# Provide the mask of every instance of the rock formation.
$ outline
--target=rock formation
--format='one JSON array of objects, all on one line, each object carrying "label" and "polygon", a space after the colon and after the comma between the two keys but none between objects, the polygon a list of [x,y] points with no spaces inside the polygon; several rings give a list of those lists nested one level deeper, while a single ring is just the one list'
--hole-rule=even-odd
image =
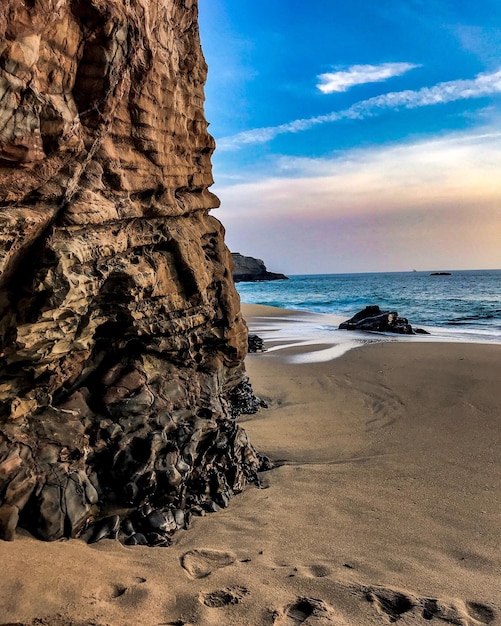
[{"label": "rock formation", "polygon": [[96,519],[111,516],[93,530],[94,539],[114,533],[132,543],[165,544],[173,530],[187,525],[190,513],[217,509],[255,477],[262,461],[235,420],[241,410],[256,410],[259,402],[253,397],[243,369],[248,337],[231,276],[231,257],[224,243],[221,224],[208,213],[219,201],[208,189],[212,183],[210,156],[214,148],[203,112],[206,66],[198,41],[197,0],[2,0],[0,16],[0,537],[12,539],[19,524],[46,541],[80,534]]},{"label": "rock formation", "polygon": [[248,334],[248,353],[260,353],[265,351],[264,343],[263,339],[256,334]]},{"label": "rock formation", "polygon": [[232,253],[232,257],[234,265],[233,274],[233,278],[235,282],[249,282],[256,281],[279,280],[287,280],[288,277],[279,273],[269,272],[261,259],[257,259],[248,256],[244,256],[239,253]]},{"label": "rock formation", "polygon": [[430,334],[426,331],[421,329],[413,329],[406,318],[400,317],[396,311],[383,311],[376,305],[371,305],[356,314],[348,320],[340,324],[339,328],[349,330],[358,330],[384,332],[388,332],[400,334]]}]

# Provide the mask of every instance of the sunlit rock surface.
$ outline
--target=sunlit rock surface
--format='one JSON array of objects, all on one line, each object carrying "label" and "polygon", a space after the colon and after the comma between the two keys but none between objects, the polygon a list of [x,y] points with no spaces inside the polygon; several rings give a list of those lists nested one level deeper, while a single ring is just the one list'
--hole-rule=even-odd
[{"label": "sunlit rock surface", "polygon": [[[0,9],[0,401],[0,537],[12,539],[19,524],[47,541],[81,534],[94,519],[120,512],[101,532],[129,538],[150,533],[147,543],[158,543],[189,523],[189,513],[217,509],[256,476],[261,460],[235,422],[242,386],[246,389],[243,361],[247,348],[247,333],[231,277],[232,259],[224,243],[222,226],[209,212],[219,201],[208,189],[212,183],[210,156],[215,148],[203,112],[206,66],[199,44],[196,0],[3,0]],[[167,521],[160,528],[143,520],[160,510]]]}]

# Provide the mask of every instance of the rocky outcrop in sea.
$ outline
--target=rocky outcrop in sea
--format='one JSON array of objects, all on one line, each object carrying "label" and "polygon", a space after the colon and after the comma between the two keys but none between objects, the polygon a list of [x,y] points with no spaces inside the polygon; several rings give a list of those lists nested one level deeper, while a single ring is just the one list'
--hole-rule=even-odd
[{"label": "rocky outcrop in sea", "polygon": [[234,266],[233,269],[233,278],[235,282],[249,282],[275,280],[287,280],[288,277],[280,273],[269,272],[262,260],[247,256],[244,256],[239,253],[233,253],[231,254]]},{"label": "rocky outcrop in sea", "polygon": [[[258,482],[257,474],[264,462],[236,421],[239,412],[259,407],[245,376],[243,361],[247,351],[247,332],[231,276],[231,256],[224,243],[222,226],[209,212],[220,203],[208,189],[213,183],[210,159],[214,145],[203,110],[206,69],[199,42],[196,0],[47,0],[37,3],[4,0],[0,8],[0,385],[0,538],[13,539],[19,525],[46,541],[78,536],[119,536],[126,542],[165,546],[175,529],[188,526],[191,515],[219,509],[249,482]],[[92,522],[106,519],[88,532]]]}]

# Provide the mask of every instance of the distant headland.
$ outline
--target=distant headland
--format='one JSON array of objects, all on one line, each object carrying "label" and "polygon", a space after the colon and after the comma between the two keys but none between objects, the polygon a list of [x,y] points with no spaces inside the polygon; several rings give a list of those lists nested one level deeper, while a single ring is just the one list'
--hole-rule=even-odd
[{"label": "distant headland", "polygon": [[280,273],[269,272],[264,264],[263,260],[254,258],[249,256],[244,256],[239,253],[231,253],[234,264],[233,275],[234,282],[268,281],[269,280],[288,280],[288,277]]}]

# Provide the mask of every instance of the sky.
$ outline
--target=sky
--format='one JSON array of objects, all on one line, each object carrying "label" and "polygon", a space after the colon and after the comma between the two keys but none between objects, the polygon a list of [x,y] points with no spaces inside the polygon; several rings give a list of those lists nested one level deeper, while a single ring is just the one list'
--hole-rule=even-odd
[{"label": "sky", "polygon": [[204,0],[199,0],[200,28],[203,51],[209,67],[204,110],[217,146],[213,159],[214,191],[221,200],[221,208],[213,213],[226,227],[226,242],[232,251],[263,259],[269,270],[293,274],[501,268],[501,0]]}]

